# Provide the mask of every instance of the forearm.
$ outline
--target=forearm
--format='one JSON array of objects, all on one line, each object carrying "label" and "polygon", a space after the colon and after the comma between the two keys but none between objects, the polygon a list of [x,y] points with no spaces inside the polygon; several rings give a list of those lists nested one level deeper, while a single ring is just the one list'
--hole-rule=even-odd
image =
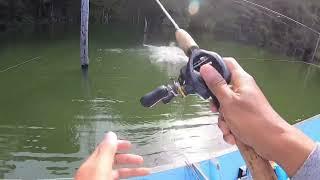
[{"label": "forearm", "polygon": [[304,163],[316,146],[314,142],[300,131],[283,120],[273,109],[264,95],[255,82],[253,77],[243,70],[236,60],[227,57],[225,61],[232,75],[231,89],[216,70],[211,65],[205,65],[201,67],[200,73],[209,88],[216,96],[220,103],[219,113],[221,117],[218,122],[218,126],[222,130],[224,138],[229,137],[237,138],[244,143],[252,147],[260,155],[266,159],[275,161],[284,168],[289,176],[295,175]]},{"label": "forearm", "polygon": [[320,145],[318,144],[314,150],[312,152],[307,159],[303,164],[298,170],[296,174],[290,179],[295,180],[311,180],[318,179],[320,176]]},{"label": "forearm", "polygon": [[299,130],[292,126],[288,125],[285,132],[279,135],[280,136],[273,140],[275,142],[273,146],[274,148],[273,152],[274,152],[273,160],[282,166],[290,177],[296,174],[298,170],[304,163],[314,149],[315,149],[316,145],[312,140],[305,135]]}]

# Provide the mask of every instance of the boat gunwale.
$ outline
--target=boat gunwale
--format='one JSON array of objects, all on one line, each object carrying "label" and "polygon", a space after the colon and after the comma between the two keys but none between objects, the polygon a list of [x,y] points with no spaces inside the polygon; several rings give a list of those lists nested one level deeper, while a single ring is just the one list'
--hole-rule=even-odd
[{"label": "boat gunwale", "polygon": [[[215,159],[224,155],[234,152],[238,151],[238,149],[236,145],[232,146],[223,150],[217,152],[211,153],[202,158],[200,158],[189,160],[192,163],[199,163],[206,160],[210,160]],[[174,163],[162,165],[151,168],[151,173],[158,173],[173,169],[180,168],[184,167],[186,165],[185,162],[176,162],[178,163]],[[292,125],[296,127],[301,125],[308,121],[316,119],[320,119],[320,114],[318,114],[311,117],[301,121],[294,124]]]}]

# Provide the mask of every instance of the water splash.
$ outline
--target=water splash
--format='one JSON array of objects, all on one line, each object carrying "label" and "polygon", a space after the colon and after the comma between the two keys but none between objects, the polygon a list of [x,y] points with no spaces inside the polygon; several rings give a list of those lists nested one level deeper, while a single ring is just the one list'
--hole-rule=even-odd
[{"label": "water splash", "polygon": [[177,64],[186,63],[188,60],[188,58],[180,48],[176,46],[174,42],[170,42],[169,46],[158,46],[143,44],[144,48],[136,48],[124,49],[118,48],[98,49],[98,51],[99,51],[107,53],[111,53],[120,54],[130,52],[146,55],[148,56],[152,63],[166,63]]},{"label": "water splash", "polygon": [[120,54],[124,52],[125,50],[126,52],[126,49],[116,48],[113,48],[109,49],[104,49],[104,52],[115,53]]},{"label": "water splash", "polygon": [[171,43],[169,46],[162,46],[144,45],[144,46],[148,48],[148,50],[150,53],[149,58],[150,56],[151,61],[158,63],[164,62],[169,63],[175,64],[186,63],[188,60],[188,58],[180,48]]},{"label": "water splash", "polygon": [[138,54],[142,55],[146,57],[150,60],[150,62],[160,67],[161,70],[167,72],[168,76],[171,77],[175,77],[179,76],[180,68],[187,63],[188,59],[188,58],[180,48],[175,45],[176,44],[172,42],[167,46],[158,46],[143,44],[144,48],[136,48],[124,49],[118,48],[102,49],[98,49],[98,52],[99,51],[110,54],[114,54],[131,53]]},{"label": "water splash", "polygon": [[148,53],[147,54],[148,57],[151,62],[152,63],[158,66],[161,70],[162,71],[167,73],[168,77],[170,77],[175,78],[179,76],[180,69],[187,63],[188,59],[187,57],[181,49],[172,44],[169,46],[161,46],[143,45],[148,48],[147,49]]}]

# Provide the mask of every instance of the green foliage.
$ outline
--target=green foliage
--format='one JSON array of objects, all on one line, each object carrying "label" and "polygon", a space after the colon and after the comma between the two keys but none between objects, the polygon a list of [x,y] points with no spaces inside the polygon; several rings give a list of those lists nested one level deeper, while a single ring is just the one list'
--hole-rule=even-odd
[{"label": "green foliage", "polygon": [[[312,59],[313,52],[317,41],[318,35],[304,27],[287,19],[265,10],[249,4],[241,0],[237,1],[233,0],[162,0],[163,3],[181,27],[187,28],[192,31],[205,32],[211,33],[215,36],[224,39],[230,39],[263,47],[308,61]],[[11,28],[15,28],[22,24],[79,23],[80,17],[80,4],[81,0],[0,0],[0,31],[4,31]],[[170,23],[153,0],[90,0],[90,23],[101,24],[119,22],[144,25],[146,19],[149,26],[149,32],[157,31],[162,28],[172,27]],[[266,7],[279,12],[298,21],[315,30],[320,32],[320,1],[318,0],[251,0],[252,2],[260,4]],[[196,14],[190,15],[188,11],[188,6],[191,1],[199,1],[199,10]],[[320,56],[316,55],[319,60]]]},{"label": "green foliage", "polygon": [[[255,0],[254,2],[268,8],[281,13],[300,22],[309,27],[305,27],[297,23],[262,8],[240,0],[236,2],[232,0],[201,0],[202,4],[201,11],[192,18],[191,26],[190,28],[195,31],[205,31],[214,32],[216,36],[220,38],[241,41],[241,42],[254,44],[262,47],[291,56],[297,57],[303,60],[308,61],[312,60],[313,54],[319,34],[309,29],[310,28],[320,32],[320,5],[319,1],[313,0],[304,1],[296,0],[285,1],[281,0],[271,0],[267,1],[263,0]],[[315,58],[320,58],[320,55]]]}]

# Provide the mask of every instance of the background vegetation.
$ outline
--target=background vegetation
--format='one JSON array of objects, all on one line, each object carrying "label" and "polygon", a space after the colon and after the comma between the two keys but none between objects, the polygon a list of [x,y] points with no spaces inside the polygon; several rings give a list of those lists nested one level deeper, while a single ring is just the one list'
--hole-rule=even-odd
[{"label": "background vegetation", "polygon": [[[202,33],[210,33],[217,38],[234,40],[266,48],[272,51],[281,52],[305,61],[311,61],[319,35],[318,34],[287,19],[252,5],[242,0],[163,0],[163,2],[170,12],[178,22],[182,26],[193,32]],[[36,29],[39,25],[56,24],[79,24],[80,20],[80,0],[0,0],[0,32],[13,31],[20,31],[26,24],[33,25]],[[90,9],[90,23],[95,24],[130,23],[143,27],[146,20],[148,23],[148,29],[149,33],[157,32],[171,27],[168,21],[163,15],[153,0],[91,0]],[[317,31],[320,31],[320,0],[251,0],[254,2],[279,12],[296,20]],[[192,15],[187,11],[191,2],[200,4],[198,13]],[[315,63],[320,59],[320,53],[316,53]]]}]

